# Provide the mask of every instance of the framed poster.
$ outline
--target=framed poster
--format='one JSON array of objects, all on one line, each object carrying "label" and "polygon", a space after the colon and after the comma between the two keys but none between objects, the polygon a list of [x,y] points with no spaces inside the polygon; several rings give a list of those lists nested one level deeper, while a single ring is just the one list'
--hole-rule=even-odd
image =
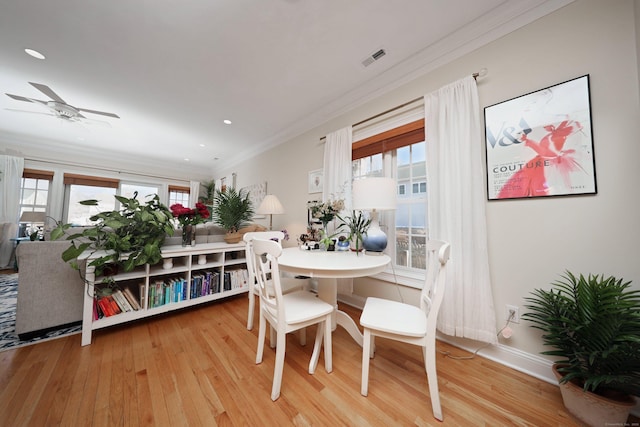
[{"label": "framed poster", "polygon": [[596,194],[595,164],[591,120],[589,86],[589,76],[586,75],[484,108],[485,123],[488,199],[492,200],[587,194]]},{"label": "framed poster", "polygon": [[323,169],[318,169],[309,172],[308,177],[308,193],[317,193],[323,191]]},{"label": "framed poster", "polygon": [[[254,211],[256,211],[259,207],[267,193],[267,182],[250,185],[242,188],[241,191],[249,194],[249,200],[251,200]],[[254,214],[253,218],[258,219],[262,218],[266,218],[266,215],[260,214]]]}]

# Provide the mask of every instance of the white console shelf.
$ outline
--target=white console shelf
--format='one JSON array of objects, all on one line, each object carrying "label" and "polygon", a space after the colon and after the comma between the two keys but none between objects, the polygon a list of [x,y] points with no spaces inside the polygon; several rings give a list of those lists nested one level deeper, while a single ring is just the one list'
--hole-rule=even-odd
[{"label": "white console shelf", "polygon": [[[94,306],[95,286],[99,286],[104,278],[95,276],[94,267],[87,267],[85,271],[86,282],[85,287],[83,311],[82,346],[91,345],[92,331],[103,328],[136,320],[163,313],[243,293],[248,291],[248,286],[239,287],[229,290],[224,290],[223,281],[225,270],[231,270],[241,268],[246,268],[245,247],[244,242],[233,244],[221,243],[205,243],[190,247],[183,247],[179,245],[163,246],[162,251],[163,262],[154,266],[146,265],[137,268],[130,272],[119,273],[111,277],[119,287],[129,287],[143,284],[144,295],[136,294],[142,304],[139,310],[124,312],[115,315],[102,317],[94,320]],[[186,299],[153,307],[149,303],[149,293],[150,285],[156,281],[167,280],[178,276],[185,278],[187,287]],[[215,270],[220,276],[220,291],[191,298],[191,287],[193,275]],[[87,258],[87,266],[92,258],[100,256],[94,253]]]}]

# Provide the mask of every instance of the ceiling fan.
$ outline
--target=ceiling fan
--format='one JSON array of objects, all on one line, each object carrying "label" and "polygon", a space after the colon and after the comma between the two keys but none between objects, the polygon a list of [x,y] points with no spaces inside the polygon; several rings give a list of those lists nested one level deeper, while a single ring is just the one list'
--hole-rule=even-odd
[{"label": "ceiling fan", "polygon": [[6,93],[6,95],[13,99],[21,101],[30,102],[42,105],[48,108],[58,117],[72,121],[86,118],[81,112],[96,114],[116,118],[120,118],[119,116],[113,113],[99,111],[83,108],[79,108],[68,104],[50,88],[43,84],[28,82],[34,87],[51,99],[47,101]]}]

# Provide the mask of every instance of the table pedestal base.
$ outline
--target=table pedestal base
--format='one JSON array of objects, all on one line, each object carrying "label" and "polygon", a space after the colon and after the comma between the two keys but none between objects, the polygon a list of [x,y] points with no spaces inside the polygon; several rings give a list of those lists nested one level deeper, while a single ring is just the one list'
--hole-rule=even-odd
[{"label": "table pedestal base", "polygon": [[318,285],[318,297],[330,304],[335,308],[332,317],[332,330],[335,330],[337,325],[343,327],[356,342],[360,346],[362,347],[363,341],[363,336],[354,320],[349,315],[342,311],[338,310],[337,299],[337,280],[334,278],[325,278],[321,279],[318,279],[320,283]]}]

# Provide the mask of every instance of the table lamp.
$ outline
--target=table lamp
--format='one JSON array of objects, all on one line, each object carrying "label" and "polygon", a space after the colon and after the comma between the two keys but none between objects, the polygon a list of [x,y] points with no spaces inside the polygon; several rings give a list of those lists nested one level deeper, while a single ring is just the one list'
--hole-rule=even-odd
[{"label": "table lamp", "polygon": [[360,179],[353,181],[353,209],[360,210],[367,210],[371,211],[371,223],[369,228],[363,238],[363,246],[365,251],[373,253],[382,253],[387,245],[387,236],[380,228],[378,217],[378,211],[389,210],[396,210],[396,182],[393,178],[373,177],[369,178]]},{"label": "table lamp", "polygon": [[261,215],[264,214],[268,214],[270,217],[269,226],[269,230],[272,230],[272,218],[273,214],[284,214],[284,209],[282,205],[276,196],[271,194],[265,196],[257,210],[256,213]]},{"label": "table lamp", "polygon": [[26,211],[21,214],[21,216],[18,223],[24,223],[28,224],[25,229],[26,236],[31,237],[35,233],[40,233],[40,227],[43,227],[45,222],[46,216],[45,212]]}]

